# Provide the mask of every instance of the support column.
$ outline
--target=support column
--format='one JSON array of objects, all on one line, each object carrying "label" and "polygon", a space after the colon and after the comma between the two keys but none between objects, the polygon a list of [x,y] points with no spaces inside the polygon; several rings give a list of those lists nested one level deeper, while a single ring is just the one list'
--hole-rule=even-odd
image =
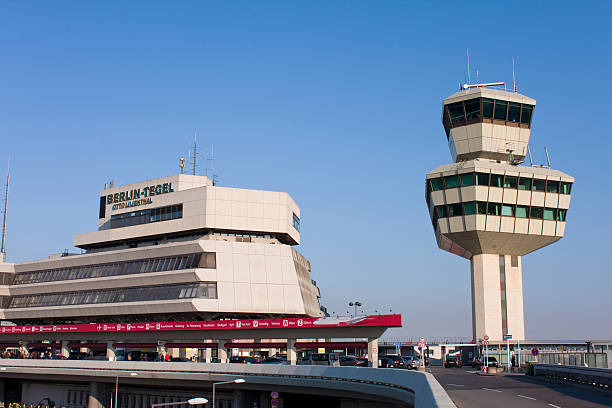
[{"label": "support column", "polygon": [[378,368],[378,338],[368,338],[368,360],[371,364],[371,367],[376,368]]},{"label": "support column", "polygon": [[513,340],[524,341],[524,324],[523,301],[521,256],[516,256],[493,254],[481,254],[472,256],[471,263],[472,303],[473,337],[475,342],[482,339],[487,334],[492,342],[503,341],[503,333],[511,334]]},{"label": "support column", "polygon": [[287,339],[287,358],[290,363],[290,365],[296,365],[297,363],[297,351],[295,345],[296,340],[294,339]]},{"label": "support column", "polygon": [[70,341],[63,340],[65,341],[61,341],[61,354],[63,357],[68,358],[70,353],[70,350],[68,346],[69,342]]},{"label": "support column", "polygon": [[115,361],[116,359],[116,355],[115,350],[113,346],[113,342],[111,341],[110,341],[106,343],[107,347],[106,348],[106,352],[107,360],[110,361]]},{"label": "support column", "polygon": [[212,357],[212,349],[211,347],[207,347],[205,350],[205,362],[207,363],[211,363]]},{"label": "support column", "polygon": [[111,394],[111,389],[110,385],[102,383],[96,382],[90,382],[88,402],[88,408],[108,408],[110,401],[109,397]]},{"label": "support column", "polygon": [[220,361],[220,363],[228,363],[228,351],[226,347],[225,348],[225,343],[229,341],[230,340],[218,340],[218,357]]}]

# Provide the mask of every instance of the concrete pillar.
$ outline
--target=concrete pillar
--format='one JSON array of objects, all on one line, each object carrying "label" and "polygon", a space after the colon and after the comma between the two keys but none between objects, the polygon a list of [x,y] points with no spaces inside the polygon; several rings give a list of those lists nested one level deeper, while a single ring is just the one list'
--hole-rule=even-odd
[{"label": "concrete pillar", "polygon": [[102,383],[96,382],[90,382],[88,404],[88,408],[109,408],[110,401],[111,389],[110,385]]},{"label": "concrete pillar", "polygon": [[287,359],[290,363],[290,365],[296,365],[297,363],[297,351],[295,347],[295,344],[296,340],[294,339],[287,339]]},{"label": "concrete pillar", "polygon": [[228,351],[226,347],[225,348],[225,343],[229,341],[230,340],[219,340],[218,343],[218,356],[221,364],[222,363],[228,363]]},{"label": "concrete pillar", "polygon": [[376,368],[378,368],[378,338],[368,338],[368,360],[371,364],[371,367]]},{"label": "concrete pillar", "polygon": [[70,353],[70,349],[68,347],[69,341],[63,340],[65,341],[61,341],[61,355],[66,358],[68,358]]},{"label": "concrete pillar", "polygon": [[106,348],[106,352],[107,360],[110,361],[115,361],[116,359],[116,355],[115,350],[113,346],[113,341],[110,341],[106,343],[107,347]]},{"label": "concrete pillar", "polygon": [[165,357],[168,352],[166,346],[165,347],[166,342],[162,341],[158,341],[158,346],[157,350],[160,361],[165,361]]},{"label": "concrete pillar", "polygon": [[209,347],[205,349],[205,362],[207,363],[211,363],[212,357],[212,349],[213,348]]},{"label": "concrete pillar", "polygon": [[520,256],[516,256],[493,254],[481,254],[472,256],[471,263],[473,340],[477,341],[483,339],[484,335],[488,335],[491,342],[503,341],[503,332],[512,335],[512,340],[524,341],[524,318],[522,280],[522,260]]},{"label": "concrete pillar", "polygon": [[186,357],[186,348],[179,348],[178,354],[179,353],[178,357],[182,359],[185,359]]}]

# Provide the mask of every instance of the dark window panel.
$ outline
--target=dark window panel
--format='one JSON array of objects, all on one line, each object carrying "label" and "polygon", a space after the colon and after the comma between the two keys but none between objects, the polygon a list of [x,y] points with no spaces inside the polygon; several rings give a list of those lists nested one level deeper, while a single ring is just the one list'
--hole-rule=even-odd
[{"label": "dark window panel", "polygon": [[463,105],[460,101],[459,103],[455,103],[448,105],[451,123],[453,126],[459,124],[463,123],[465,120],[465,115]]},{"label": "dark window panel", "polygon": [[481,116],[480,109],[480,98],[464,101],[465,106],[466,118],[468,122],[472,121],[472,122],[480,120]]},{"label": "dark window panel", "polygon": [[531,121],[534,106],[530,105],[523,104],[522,106],[521,123],[529,125]]},{"label": "dark window panel", "polygon": [[541,207],[531,207],[530,216],[530,218],[537,219],[542,219],[543,217],[543,208]]},{"label": "dark window panel", "polygon": [[571,194],[572,183],[568,182],[561,182],[560,187],[560,193],[563,194]]},{"label": "dark window panel", "polygon": [[479,185],[484,186],[488,186],[489,184],[489,180],[490,174],[488,173],[477,173],[475,174],[476,178],[476,184]]},{"label": "dark window panel", "polygon": [[466,173],[460,175],[461,182],[461,186],[465,187],[469,186],[473,186],[475,183],[475,173]]},{"label": "dark window panel", "polygon": [[449,204],[448,207],[448,216],[450,217],[463,215],[462,207],[462,203],[457,203],[453,204]]},{"label": "dark window panel", "polygon": [[441,178],[437,178],[431,179],[429,181],[431,190],[433,191],[437,191],[445,189],[444,188],[444,182],[443,178],[439,177]]},{"label": "dark window panel", "polygon": [[445,177],[445,184],[446,188],[454,188],[459,186],[459,179],[457,175],[451,175],[453,176],[449,176]]},{"label": "dark window panel", "polygon": [[503,187],[503,176],[501,175],[495,174],[491,174],[490,185],[492,187]]},{"label": "dark window panel", "polygon": [[558,209],[557,213],[557,217],[556,220],[565,222],[566,220],[567,209]]},{"label": "dark window panel", "polygon": [[509,102],[508,111],[508,121],[510,122],[519,123],[520,119],[521,107],[519,103],[511,102]]},{"label": "dark window panel", "polygon": [[482,100],[482,105],[483,117],[488,118],[493,118],[493,109],[494,99],[484,98]]},{"label": "dark window panel", "polygon": [[487,202],[484,202],[478,201],[476,204],[478,214],[483,214],[483,215],[487,213]]},{"label": "dark window panel", "polygon": [[520,178],[518,184],[518,190],[531,190],[531,183],[532,179],[531,178],[521,177]]},{"label": "dark window panel", "polygon": [[465,202],[464,205],[464,214],[466,215],[470,215],[475,214],[475,202]]},{"label": "dark window panel", "polygon": [[502,101],[496,100],[495,105],[494,118],[498,120],[506,120],[507,112],[507,103],[506,101]]},{"label": "dark window panel", "polygon": [[504,183],[504,188],[511,188],[516,189],[517,187],[517,177],[513,176],[505,176]]},{"label": "dark window panel", "polygon": [[545,220],[549,220],[554,221],[556,218],[556,209],[550,208],[544,208],[543,215],[543,219]]},{"label": "dark window panel", "polygon": [[548,180],[546,184],[546,192],[549,193],[559,193],[559,186],[560,182],[558,181],[556,181]]},{"label": "dark window panel", "polygon": [[528,218],[529,214],[529,207],[527,206],[517,205],[516,207],[515,214],[517,218]]},{"label": "dark window panel", "polygon": [[532,191],[544,191],[545,189],[545,180],[539,179],[533,179],[532,187]]},{"label": "dark window panel", "polygon": [[487,214],[490,215],[494,215],[498,216],[501,215],[501,204],[499,203],[495,203],[489,202],[487,208]]},{"label": "dark window panel", "polygon": [[440,206],[438,206],[434,207],[435,214],[440,218],[446,218],[447,216],[447,211],[446,206],[442,205]]}]

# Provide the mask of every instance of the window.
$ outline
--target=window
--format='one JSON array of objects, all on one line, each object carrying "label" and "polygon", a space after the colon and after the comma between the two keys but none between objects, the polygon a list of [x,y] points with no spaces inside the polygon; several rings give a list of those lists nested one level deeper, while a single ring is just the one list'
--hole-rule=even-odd
[{"label": "window", "polygon": [[493,106],[494,102],[493,99],[486,98],[482,98],[482,103],[483,117],[488,118],[492,118],[493,116]]},{"label": "window", "polygon": [[488,186],[489,184],[489,176],[491,176],[487,173],[475,173],[476,179],[476,184],[479,185],[484,186]]},{"label": "window", "polygon": [[530,190],[531,188],[531,184],[532,178],[520,177],[518,184],[518,190]]},{"label": "window", "polygon": [[483,215],[487,213],[486,208],[487,210],[487,202],[480,202],[480,201],[476,203],[477,211],[478,214],[483,214]]},{"label": "window", "polygon": [[461,186],[463,187],[472,186],[475,184],[475,174],[473,173],[466,173],[460,175],[461,182]]},{"label": "window", "polygon": [[496,100],[495,103],[494,119],[501,120],[506,120],[507,112],[507,103],[506,101],[502,101]]},{"label": "window", "polygon": [[558,209],[557,211],[557,215],[556,220],[565,222],[566,220],[566,216],[567,210],[565,209]]},{"label": "window", "polygon": [[523,104],[522,106],[521,123],[529,125],[530,123],[533,110],[533,106],[531,105],[527,105]]},{"label": "window", "polygon": [[447,213],[446,206],[442,205],[440,206],[436,206],[434,209],[436,215],[440,218],[445,218],[447,217]]},{"label": "window", "polygon": [[459,186],[459,179],[457,175],[452,175],[454,176],[449,176],[445,177],[446,188],[454,188]]},{"label": "window", "polygon": [[492,187],[500,187],[500,189],[503,185],[503,176],[501,175],[495,174],[491,174],[490,185]]},{"label": "window", "polygon": [[457,102],[459,103],[455,103],[448,105],[451,123],[452,125],[456,125],[465,121],[465,115],[463,105],[461,102]]},{"label": "window", "polygon": [[298,216],[294,213],[293,214],[293,226],[299,233],[300,229],[300,220]]},{"label": "window", "polygon": [[478,121],[480,118],[480,98],[469,100],[468,100],[463,103],[465,103],[466,119],[468,122],[472,121]]},{"label": "window", "polygon": [[503,204],[502,206],[501,215],[505,216],[509,216],[513,217],[514,215],[514,206],[512,205]]},{"label": "window", "polygon": [[546,184],[546,192],[549,193],[558,193],[559,191],[559,181],[556,181],[548,180]]},{"label": "window", "polygon": [[519,123],[520,119],[521,104],[517,103],[511,102],[509,103],[508,114],[508,121],[510,122]]},{"label": "window", "polygon": [[442,177],[438,178],[430,179],[430,186],[432,191],[438,191],[444,189],[444,181]]},{"label": "window", "polygon": [[532,191],[544,191],[545,187],[545,180],[539,179],[533,179],[532,187]]},{"label": "window", "polygon": [[550,208],[545,208],[543,212],[543,219],[546,220],[550,220],[554,221],[556,217],[555,216],[556,209]]},{"label": "window", "polygon": [[571,191],[572,183],[568,182],[561,182],[560,185],[560,193],[563,194],[571,194]]},{"label": "window", "polygon": [[449,204],[448,207],[448,216],[451,217],[455,216],[459,216],[463,214],[462,209],[462,204],[460,203],[456,203],[454,204]]},{"label": "window", "polygon": [[182,218],[182,204],[132,212],[112,215],[110,222],[111,228],[117,228],[137,225],[180,218]]},{"label": "window", "polygon": [[470,215],[475,214],[475,203],[473,202],[466,202],[463,204],[464,208],[464,214],[466,215]]},{"label": "window", "polygon": [[504,183],[504,188],[511,188],[516,189],[517,187],[517,177],[513,176],[505,176]]},{"label": "window", "polygon": [[498,216],[501,215],[501,206],[499,203],[495,203],[489,202],[488,205],[487,210],[487,214],[490,215],[494,215]]},{"label": "window", "polygon": [[542,219],[543,217],[543,208],[541,207],[531,207],[530,216],[533,219]]},{"label": "window", "polygon": [[515,213],[517,218],[527,218],[528,216],[529,211],[529,207],[527,206],[518,205],[517,204]]}]

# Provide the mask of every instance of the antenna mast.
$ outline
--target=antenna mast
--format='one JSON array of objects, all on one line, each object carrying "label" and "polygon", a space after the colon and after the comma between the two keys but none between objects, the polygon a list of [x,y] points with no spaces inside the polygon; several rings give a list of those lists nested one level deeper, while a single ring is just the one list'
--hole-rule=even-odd
[{"label": "antenna mast", "polygon": [[194,135],[193,154],[193,173],[194,177],[196,175],[197,163],[197,134],[195,130],[194,131]]},{"label": "antenna mast", "polygon": [[4,207],[3,220],[2,235],[0,253],[0,261],[4,261],[6,256],[5,249],[6,222],[7,215],[8,193],[9,189],[10,171],[10,156],[9,156],[7,168],[7,178],[5,190],[5,198]]},{"label": "antenna mast", "polygon": [[469,49],[466,50],[467,58],[467,66],[468,82],[467,82],[468,84],[471,83],[470,70],[469,50]]},{"label": "antenna mast", "polygon": [[512,64],[513,82],[513,90],[516,94],[517,91],[515,75],[515,61],[513,56],[512,59]]}]

